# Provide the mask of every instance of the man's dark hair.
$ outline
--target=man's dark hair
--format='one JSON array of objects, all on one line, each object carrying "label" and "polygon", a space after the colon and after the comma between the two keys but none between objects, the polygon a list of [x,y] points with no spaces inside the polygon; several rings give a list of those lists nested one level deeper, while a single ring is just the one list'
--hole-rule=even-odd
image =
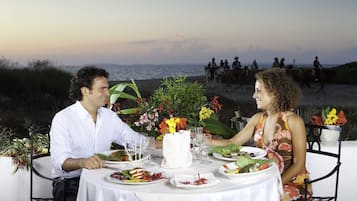
[{"label": "man's dark hair", "polygon": [[87,66],[82,68],[75,74],[71,80],[71,85],[69,91],[69,97],[74,101],[81,101],[82,99],[81,87],[86,87],[90,89],[92,89],[93,82],[95,78],[100,77],[104,77],[108,79],[109,75],[107,71],[103,69],[95,67],[96,66]]}]

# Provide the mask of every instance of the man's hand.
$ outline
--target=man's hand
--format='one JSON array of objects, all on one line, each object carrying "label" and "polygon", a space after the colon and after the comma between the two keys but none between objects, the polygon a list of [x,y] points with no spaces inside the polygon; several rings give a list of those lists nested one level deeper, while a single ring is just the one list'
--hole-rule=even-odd
[{"label": "man's hand", "polygon": [[77,170],[82,168],[91,169],[95,169],[102,168],[104,165],[104,161],[97,156],[98,155],[94,155],[88,158],[83,158],[77,159],[67,158],[64,162],[62,166],[62,169],[66,171],[70,171]]},{"label": "man's hand", "polygon": [[88,158],[82,159],[80,166],[83,168],[90,169],[95,169],[102,168],[104,165],[104,163],[102,159],[100,159],[97,155],[93,155],[95,156],[92,156]]}]

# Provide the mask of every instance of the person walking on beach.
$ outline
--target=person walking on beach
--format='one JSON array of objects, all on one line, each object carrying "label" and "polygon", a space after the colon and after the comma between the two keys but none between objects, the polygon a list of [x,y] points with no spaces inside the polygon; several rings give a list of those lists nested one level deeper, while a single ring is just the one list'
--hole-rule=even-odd
[{"label": "person walking on beach", "polygon": [[279,68],[280,65],[278,57],[276,57],[275,56],[274,61],[272,65],[273,68]]},{"label": "person walking on beach", "polygon": [[210,76],[210,80],[214,80],[214,75],[215,71],[219,68],[218,67],[216,63],[214,56],[211,60]]},{"label": "person walking on beach", "polygon": [[281,68],[285,68],[285,64],[284,61],[285,63],[285,59],[283,56],[280,60],[279,67]]},{"label": "person walking on beach", "polygon": [[239,62],[239,58],[237,55],[234,59],[234,62],[232,64],[232,70],[236,70],[236,71],[240,70],[242,66],[241,65],[240,60]]},{"label": "person walking on beach", "polygon": [[94,67],[82,67],[73,77],[71,81],[70,92],[70,97],[75,103],[57,113],[53,118],[50,133],[50,149],[53,168],[52,173],[54,178],[65,178],[65,182],[53,182],[53,192],[54,200],[59,201],[66,197],[66,201],[76,201],[79,184],[79,180],[81,173],[81,169],[96,169],[104,167],[104,162],[95,154],[97,153],[110,150],[111,144],[113,141],[121,145],[132,144],[141,144],[148,139],[144,136],[139,134],[134,131],[118,117],[116,113],[108,109],[103,107],[108,99],[109,94],[108,83],[108,74],[105,70]]},{"label": "person walking on beach", "polygon": [[256,60],[254,59],[252,63],[252,66],[254,70],[257,70],[258,69],[258,65]]},{"label": "person walking on beach", "polygon": [[313,71],[314,81],[318,82],[321,81],[321,74],[322,66],[319,61],[318,58],[318,56],[315,56],[315,59],[313,63]]},{"label": "person walking on beach", "polygon": [[[281,200],[304,200],[304,179],[309,177],[308,173],[305,167],[306,155],[306,132],[303,119],[293,111],[298,106],[298,101],[301,97],[301,91],[291,77],[286,74],[285,70],[277,68],[270,68],[256,74],[255,91],[252,97],[256,100],[257,109],[262,111],[253,115],[247,123],[246,126],[230,139],[211,139],[206,142],[212,146],[225,146],[231,144],[243,145],[253,138],[257,147],[267,150],[266,157],[276,163],[280,171],[285,195],[281,195]],[[310,200],[312,195],[311,186],[308,186],[308,200]]]}]

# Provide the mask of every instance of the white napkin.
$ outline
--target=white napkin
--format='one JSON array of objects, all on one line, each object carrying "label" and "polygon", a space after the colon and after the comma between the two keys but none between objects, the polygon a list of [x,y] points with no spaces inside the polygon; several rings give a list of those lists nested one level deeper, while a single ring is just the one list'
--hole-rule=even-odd
[{"label": "white napkin", "polygon": [[[196,185],[195,186],[194,181],[198,179],[198,174],[192,175],[175,175],[172,182],[176,187],[181,188],[195,188],[206,187],[215,185],[219,183],[219,180],[212,174],[214,173],[202,173],[204,174],[200,174],[200,178],[204,178],[207,179],[207,183],[206,184]],[[185,182],[189,180],[190,184],[185,184],[181,182]]]},{"label": "white napkin", "polygon": [[180,131],[173,134],[166,134],[163,139],[163,156],[162,167],[165,168],[180,168],[189,167],[192,163],[192,155],[190,149],[190,131],[184,130],[180,130]]}]

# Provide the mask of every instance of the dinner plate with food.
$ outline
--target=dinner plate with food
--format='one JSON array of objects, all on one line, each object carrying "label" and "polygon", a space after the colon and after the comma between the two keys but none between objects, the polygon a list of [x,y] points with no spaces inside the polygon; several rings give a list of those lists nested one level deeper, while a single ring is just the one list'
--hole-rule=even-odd
[{"label": "dinner plate with food", "polygon": [[146,170],[142,168],[133,168],[133,169],[117,171],[111,174],[106,176],[105,179],[110,182],[118,184],[131,185],[143,185],[152,184],[164,181],[166,180],[166,178],[161,171],[152,171]]},{"label": "dinner plate with food", "polygon": [[199,173],[195,174],[188,174],[176,175],[172,178],[170,179],[170,183],[178,188],[189,189],[195,189],[204,188],[208,187],[213,186],[219,183],[219,180],[212,174],[214,173],[204,173],[202,174]]},{"label": "dinner plate with food", "polygon": [[218,172],[221,174],[230,178],[233,178],[247,176],[251,175],[262,174],[272,169],[273,167],[273,162],[269,160],[265,159],[255,159],[249,156],[243,156],[238,156],[235,162],[228,163],[223,165],[224,166],[219,167]]},{"label": "dinner plate with food", "polygon": [[255,159],[259,159],[264,158],[266,154],[266,150],[260,148],[247,146],[242,146],[231,144],[232,145],[222,146],[215,146],[211,148],[213,157],[214,157],[218,159],[228,161],[236,161],[237,157],[242,155],[246,155],[251,157]]},{"label": "dinner plate with food", "polygon": [[114,166],[118,166],[121,168],[125,168],[129,165],[136,166],[140,166],[142,165],[144,161],[148,159],[148,155],[144,156],[144,155],[139,153],[131,154],[130,156],[126,153],[129,153],[123,149],[119,149],[117,150],[113,150],[102,152],[95,154],[98,156],[104,161],[106,165]]}]

